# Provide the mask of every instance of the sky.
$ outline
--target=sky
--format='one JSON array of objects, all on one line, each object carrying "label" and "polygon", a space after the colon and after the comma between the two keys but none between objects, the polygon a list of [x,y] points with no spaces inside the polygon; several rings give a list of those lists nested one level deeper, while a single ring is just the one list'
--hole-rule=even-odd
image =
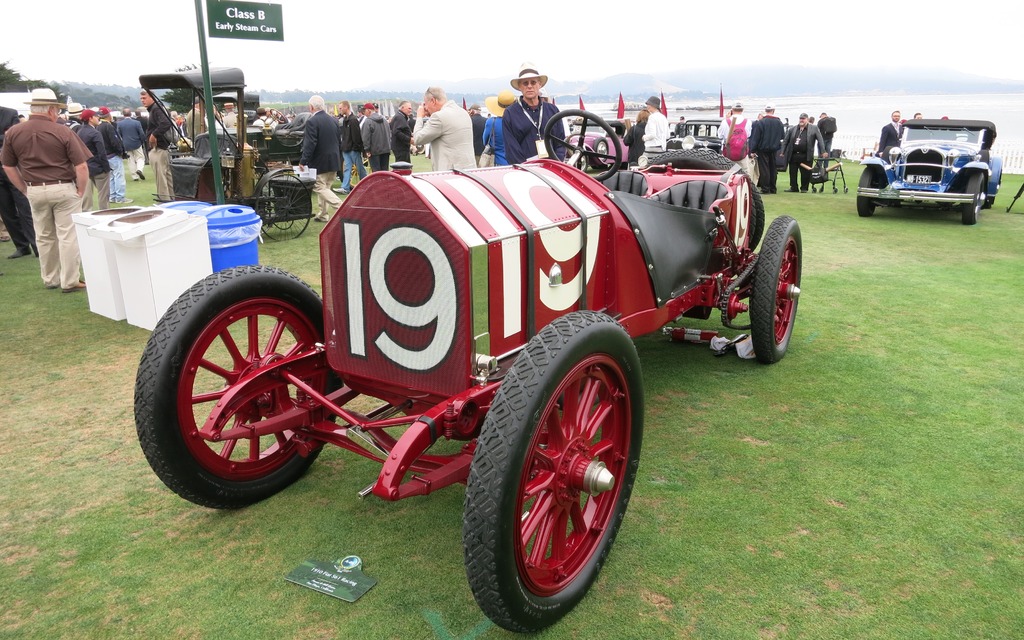
[{"label": "sky", "polygon": [[[276,0],[283,10],[284,42],[207,38],[209,66],[242,67],[250,91],[302,89],[317,91],[359,89],[383,80],[430,80],[430,85],[475,78],[514,77],[523,61],[532,61],[544,75],[566,81],[586,81],[628,72],[652,74],[690,68],[761,66],[774,62],[764,54],[778,55],[775,62],[840,71],[845,68],[935,64],[936,68],[1024,82],[1019,44],[1020,22],[989,0],[970,2],[970,9],[928,10],[906,2],[808,2],[801,18],[796,14],[797,3],[736,0],[726,3],[569,1],[468,3],[464,0],[366,3],[322,0]],[[201,63],[194,0],[158,0],[83,6],[66,0],[47,2],[45,17],[27,7],[5,14],[0,60],[30,79],[136,86],[140,74],[159,73]],[[649,36],[643,25],[649,21],[666,36]]]}]

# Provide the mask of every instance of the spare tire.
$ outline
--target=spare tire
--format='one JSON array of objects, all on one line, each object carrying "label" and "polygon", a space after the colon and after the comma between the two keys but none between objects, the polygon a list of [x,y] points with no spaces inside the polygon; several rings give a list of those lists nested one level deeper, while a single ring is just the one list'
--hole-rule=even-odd
[{"label": "spare tire", "polygon": [[720,170],[727,170],[732,168],[735,163],[719,153],[707,148],[693,148],[672,150],[658,154],[648,159],[648,166],[655,165],[669,165],[677,169]]}]

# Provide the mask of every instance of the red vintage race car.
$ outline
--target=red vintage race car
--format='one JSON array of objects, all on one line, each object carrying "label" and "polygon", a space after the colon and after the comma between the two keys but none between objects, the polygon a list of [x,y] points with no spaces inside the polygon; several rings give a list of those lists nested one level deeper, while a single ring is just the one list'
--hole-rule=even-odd
[{"label": "red vintage race car", "polygon": [[[801,270],[801,235],[795,219],[781,216],[770,223],[760,253],[754,253],[764,226],[764,207],[748,176],[716,154],[701,150],[668,152],[642,171],[617,171],[617,162],[598,181],[570,165],[582,149],[550,135],[550,123],[544,142],[568,147],[570,161],[538,160],[515,166],[413,175],[407,167],[373,174],[359,184],[321,233],[323,301],[309,286],[284,271],[259,265],[212,274],[181,296],[157,325],[140,363],[136,388],[136,422],[142,448],[154,471],[168,487],[193,503],[215,508],[241,507],[269,497],[298,479],[328,443],[381,463],[379,477],[361,493],[389,501],[422,495],[459,482],[466,485],[463,539],[466,571],[474,596],[486,615],[508,630],[535,631],[556,622],[580,602],[596,578],[619,530],[637,475],[644,423],[642,370],[632,338],[658,330],[683,317],[707,318],[717,312],[730,328],[749,328],[758,361],[773,364],[785,355],[796,316]],[[442,453],[430,450],[439,441],[463,443]]]}]

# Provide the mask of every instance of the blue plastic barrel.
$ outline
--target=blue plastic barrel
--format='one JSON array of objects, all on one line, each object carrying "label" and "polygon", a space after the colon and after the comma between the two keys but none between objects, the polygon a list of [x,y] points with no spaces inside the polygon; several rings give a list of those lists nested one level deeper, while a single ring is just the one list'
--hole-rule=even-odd
[{"label": "blue plastic barrel", "polygon": [[192,213],[206,218],[209,237],[213,272],[234,267],[259,264],[258,255],[258,244],[262,221],[252,207],[231,204],[207,206]]},{"label": "blue plastic barrel", "polygon": [[163,203],[157,206],[163,209],[169,209],[183,211],[186,213],[192,214],[200,210],[211,207],[211,203],[199,201],[174,201],[176,202]]}]

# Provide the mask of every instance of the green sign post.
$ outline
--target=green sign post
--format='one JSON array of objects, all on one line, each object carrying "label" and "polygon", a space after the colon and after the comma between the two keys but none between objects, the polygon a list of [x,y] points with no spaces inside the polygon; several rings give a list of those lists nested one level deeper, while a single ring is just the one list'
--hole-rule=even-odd
[{"label": "green sign post", "polygon": [[283,21],[281,5],[253,2],[237,2],[229,0],[225,1],[207,1],[207,13],[209,37],[222,38],[266,40],[271,41],[283,41]]},{"label": "green sign post", "polygon": [[[207,4],[207,16],[210,37],[283,41],[283,21],[281,5],[249,2],[240,2],[209,0]],[[221,176],[221,167],[218,142],[207,51],[203,25],[202,0],[195,0],[196,19],[204,86],[203,91],[210,145],[214,152],[211,159],[214,176]],[[224,204],[225,193],[221,180],[215,178],[214,185],[217,204]],[[242,136],[243,142],[245,127],[244,114],[240,113]],[[238,105],[240,112],[244,105]]]}]

